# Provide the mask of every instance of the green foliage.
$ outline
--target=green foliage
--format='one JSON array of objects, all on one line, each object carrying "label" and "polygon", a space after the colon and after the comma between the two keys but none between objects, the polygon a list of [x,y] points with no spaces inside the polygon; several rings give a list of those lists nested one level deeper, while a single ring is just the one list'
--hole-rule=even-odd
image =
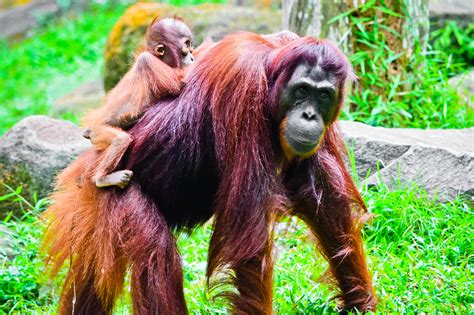
[{"label": "green foliage", "polygon": [[388,71],[392,60],[399,58],[393,51],[388,51],[383,46],[373,51],[362,51],[354,53],[350,58],[352,63],[360,69],[357,74],[359,78],[358,86],[349,97],[350,105],[344,108],[341,118],[351,120],[360,121],[374,126],[424,128],[464,128],[474,126],[474,110],[468,107],[467,102],[459,93],[456,86],[450,84],[447,79],[460,71],[461,65],[452,63],[450,57],[443,52],[435,51],[430,51],[423,53],[419,51],[412,55],[406,70],[412,72],[408,75],[398,74],[383,80],[377,75]]},{"label": "green foliage", "polygon": [[[390,190],[384,186],[363,191],[363,196],[375,218],[363,229],[369,265],[380,302],[378,310],[384,313],[443,312],[468,312],[473,301],[474,280],[471,276],[474,254],[470,233],[474,212],[467,203],[459,199],[443,203],[430,199],[424,190],[415,187]],[[277,227],[274,305],[277,314],[333,314],[336,303],[332,298],[335,293],[323,276],[328,264],[315,251],[315,246],[304,225],[295,219],[279,222]],[[60,282],[52,286],[44,280],[44,267],[38,255],[38,245],[42,230],[37,220],[38,210],[45,208],[43,201],[29,206],[23,218],[16,222],[7,219],[2,223],[16,233],[15,256],[13,260],[4,259],[0,272],[0,312],[31,313],[35,312],[53,314],[58,296],[57,290]],[[211,225],[207,224],[193,232],[190,236],[180,235],[178,239],[179,247],[183,258],[186,300],[192,314],[227,314],[226,305],[223,300],[211,301],[211,295],[206,290],[205,272],[208,244],[211,233]],[[126,296],[119,302],[117,314],[129,314],[130,298]]]},{"label": "green foliage", "polygon": [[[352,11],[348,13],[352,31],[355,52],[349,56],[359,79],[350,99],[349,108],[344,109],[342,118],[360,121],[371,125],[391,127],[442,128],[460,128],[474,126],[474,110],[467,105],[466,99],[459,95],[456,86],[451,86],[448,82],[448,78],[465,71],[467,65],[460,63],[461,59],[452,57],[472,52],[473,40],[471,28],[463,32],[449,24],[436,32],[434,46],[425,51],[416,43],[412,54],[407,55],[401,47],[401,36],[397,20],[400,15],[378,6],[376,1],[368,1],[357,10],[357,14]],[[445,38],[439,34],[446,34],[455,36],[462,48],[456,49],[446,43]]]},{"label": "green foliage", "polygon": [[51,298],[50,290],[44,278],[44,263],[42,259],[38,254],[39,246],[38,240],[41,239],[42,232],[42,228],[37,218],[40,212],[45,209],[46,202],[44,199],[36,200],[33,205],[21,196],[21,189],[17,189],[4,196],[0,196],[0,206],[7,200],[15,201],[21,209],[23,216],[20,218],[15,218],[10,215],[0,223],[4,227],[8,228],[9,232],[6,234],[4,229],[0,229],[0,238],[11,238],[11,252],[7,252],[4,248],[0,247],[0,313],[4,314],[13,313],[23,313],[41,312],[48,309],[54,302]]},{"label": "green foliage", "polygon": [[[54,100],[92,77],[100,77],[103,61],[103,51],[107,35],[118,17],[124,12],[124,6],[117,6],[98,5],[92,7],[89,11],[73,19],[65,17],[54,23],[31,38],[10,47],[6,42],[0,42],[0,87],[0,131],[0,135],[19,120],[29,115],[40,114],[47,114]],[[67,118],[74,118],[69,115]]]},{"label": "green foliage", "polygon": [[464,64],[473,67],[474,65],[474,23],[469,24],[466,28],[461,28],[456,21],[449,20],[444,23],[443,27],[435,30],[430,34],[430,42],[434,50],[445,52],[450,55],[454,63]]}]

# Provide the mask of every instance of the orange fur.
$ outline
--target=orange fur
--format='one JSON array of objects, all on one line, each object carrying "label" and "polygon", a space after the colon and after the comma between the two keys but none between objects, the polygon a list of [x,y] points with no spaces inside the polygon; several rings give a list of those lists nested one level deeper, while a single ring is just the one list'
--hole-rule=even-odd
[{"label": "orange fur", "polygon": [[193,54],[195,58],[200,58],[205,54],[213,47],[217,44],[210,38],[206,38],[199,46],[194,49]]},{"label": "orange fur", "polygon": [[144,51],[138,55],[134,64],[131,69],[109,93],[106,97],[104,105],[86,115],[83,121],[84,125],[91,128],[97,126],[110,125],[109,122],[113,115],[118,115],[120,121],[130,117],[135,117],[139,116],[151,105],[166,94],[179,94],[181,87],[182,70],[171,68],[147,51]]},{"label": "orange fur", "polygon": [[288,161],[292,160],[295,154],[294,150],[291,147],[287,141],[285,136],[284,133],[286,128],[287,122],[287,117],[285,117],[280,124],[279,131],[279,138],[282,149],[285,156]]},{"label": "orange fur", "polygon": [[[124,260],[120,258],[114,243],[116,241],[111,236],[113,232],[106,228],[111,225],[108,221],[110,216],[102,210],[97,201],[101,192],[95,186],[92,182],[87,181],[78,186],[76,181],[71,179],[89,178],[96,166],[95,164],[97,153],[91,150],[88,154],[84,155],[73,163],[59,175],[57,182],[58,191],[52,195],[52,204],[45,213],[45,217],[49,219],[51,223],[45,236],[45,241],[48,245],[48,251],[51,256],[47,257],[47,263],[52,264],[52,276],[56,275],[66,260],[71,259],[71,268],[73,272],[69,273],[65,281],[65,288],[74,287],[69,292],[88,290],[88,283],[78,283],[73,280],[78,277],[85,279],[94,276],[96,280],[95,287],[103,305],[110,305],[122,291],[125,272],[125,265]],[[65,302],[69,300],[70,296],[61,296],[60,304],[61,314],[72,314],[75,307],[78,314],[79,305],[72,305]],[[100,266],[100,270],[91,268],[91,266]],[[89,276],[90,271],[95,273]],[[95,229],[100,226],[104,228]],[[95,241],[100,238],[100,242]],[[79,211],[70,211],[74,209]]]}]

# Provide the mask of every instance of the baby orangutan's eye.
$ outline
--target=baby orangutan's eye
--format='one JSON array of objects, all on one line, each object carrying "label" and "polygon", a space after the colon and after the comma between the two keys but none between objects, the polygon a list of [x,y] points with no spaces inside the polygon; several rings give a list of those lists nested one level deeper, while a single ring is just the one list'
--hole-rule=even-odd
[{"label": "baby orangutan's eye", "polygon": [[163,56],[165,52],[165,46],[163,45],[157,45],[155,49],[157,54],[160,56]]}]

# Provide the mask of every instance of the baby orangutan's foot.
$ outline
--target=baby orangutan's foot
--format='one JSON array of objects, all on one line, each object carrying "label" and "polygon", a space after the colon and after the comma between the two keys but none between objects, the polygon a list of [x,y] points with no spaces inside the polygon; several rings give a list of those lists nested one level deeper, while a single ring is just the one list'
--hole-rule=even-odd
[{"label": "baby orangutan's foot", "polygon": [[88,129],[85,129],[83,133],[83,137],[87,139],[91,139],[91,135],[92,131],[90,128],[86,128]]},{"label": "baby orangutan's foot", "polygon": [[104,176],[99,178],[95,180],[96,186],[100,188],[112,186],[117,186],[122,189],[126,188],[128,186],[133,175],[133,172],[129,170],[123,170],[121,171],[117,171]]}]

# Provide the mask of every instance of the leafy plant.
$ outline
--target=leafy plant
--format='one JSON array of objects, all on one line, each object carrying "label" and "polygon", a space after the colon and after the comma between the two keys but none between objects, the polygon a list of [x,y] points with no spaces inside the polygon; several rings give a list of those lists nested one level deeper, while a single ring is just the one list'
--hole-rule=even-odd
[{"label": "leafy plant", "polygon": [[474,67],[474,23],[470,23],[467,27],[461,28],[456,21],[448,20],[442,25],[444,26],[430,33],[430,40],[433,50],[446,52],[452,58],[453,62],[465,65],[470,67]]},{"label": "leafy plant", "polygon": [[[402,39],[399,19],[403,19],[404,10],[402,5],[398,13],[386,9],[375,1],[369,1],[347,14],[351,25],[354,53],[349,57],[356,70],[359,79],[349,101],[349,107],[344,110],[342,118],[361,121],[371,125],[390,127],[439,128],[460,128],[474,126],[474,110],[467,105],[466,99],[459,95],[456,87],[449,85],[448,78],[464,71],[465,65],[458,63],[445,51],[434,50],[430,48],[426,51],[422,49],[419,43],[415,43],[413,52],[409,54],[401,47]],[[472,38],[461,37],[464,44],[472,45]]]},{"label": "leafy plant", "polygon": [[46,200],[44,199],[37,200],[32,204],[22,197],[21,192],[21,187],[4,196],[0,196],[0,206],[2,201],[9,199],[16,201],[23,212],[22,218],[17,218],[13,219],[10,213],[0,224],[2,226],[0,237],[8,237],[11,249],[11,253],[5,253],[4,248],[0,248],[0,313],[22,313],[26,310],[32,311],[36,310],[45,309],[52,303],[51,296],[44,288],[47,288],[44,277],[43,262],[42,258],[38,256],[38,240],[41,239],[42,230],[41,226],[37,220],[39,213],[45,208]]}]

